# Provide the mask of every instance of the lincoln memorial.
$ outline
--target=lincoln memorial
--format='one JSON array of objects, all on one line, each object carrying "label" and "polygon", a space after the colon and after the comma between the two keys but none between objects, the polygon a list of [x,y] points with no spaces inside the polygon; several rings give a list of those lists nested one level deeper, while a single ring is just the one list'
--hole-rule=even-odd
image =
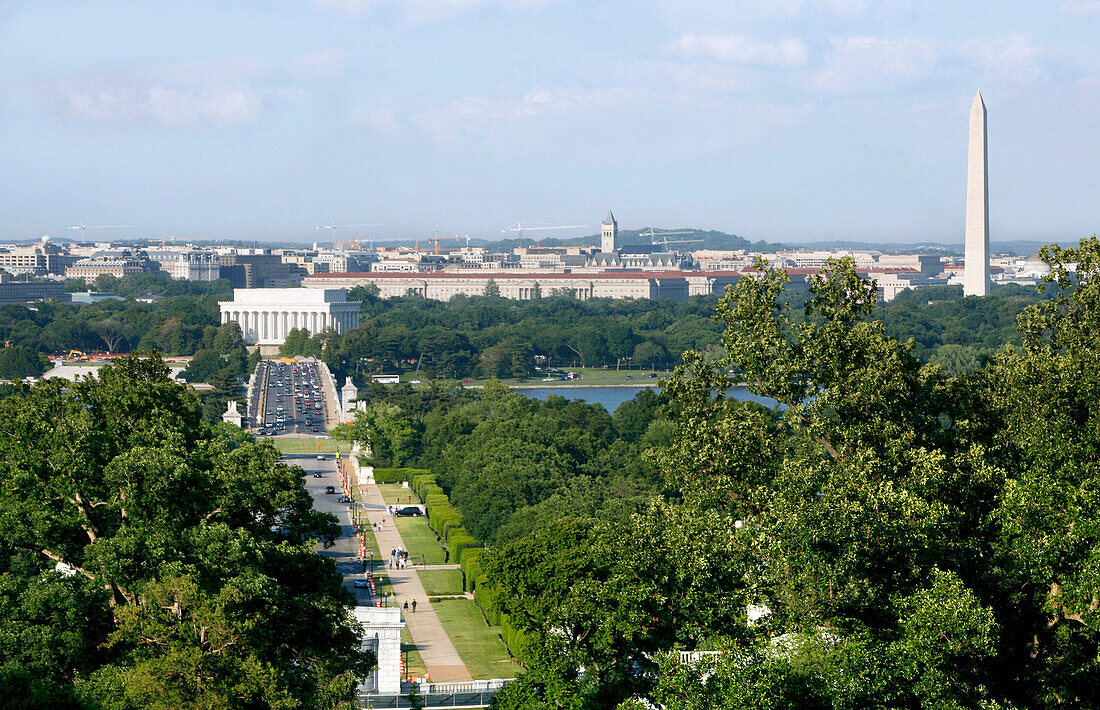
[{"label": "lincoln memorial", "polygon": [[341,334],[359,325],[359,302],[347,302],[345,290],[339,289],[287,288],[254,288],[250,289],[234,289],[234,299],[220,303],[221,323],[235,322],[240,325],[245,343],[263,345],[281,345],[289,332],[293,328],[307,329],[312,335],[329,328]]}]

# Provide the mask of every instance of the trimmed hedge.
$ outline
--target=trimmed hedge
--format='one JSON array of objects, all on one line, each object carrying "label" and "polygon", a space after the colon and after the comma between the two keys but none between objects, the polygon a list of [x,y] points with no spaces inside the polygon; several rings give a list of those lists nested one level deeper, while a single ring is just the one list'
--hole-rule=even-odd
[{"label": "trimmed hedge", "polygon": [[427,473],[413,476],[411,481],[411,485],[414,491],[424,499],[425,495],[422,491],[425,486],[437,486],[436,477],[434,474]]},{"label": "trimmed hedge", "polygon": [[481,545],[465,528],[457,527],[448,529],[447,541],[447,545],[452,563],[456,562],[461,565],[465,550],[470,549],[481,548]]},{"label": "trimmed hedge", "polygon": [[465,576],[466,582],[466,590],[472,592],[476,589],[477,581],[485,576],[480,563],[480,558],[485,552],[484,548],[467,548],[463,552],[460,566]]},{"label": "trimmed hedge", "polygon": [[522,663],[526,663],[528,655],[529,649],[532,642],[529,636],[522,631],[513,627],[510,622],[508,615],[501,614],[500,624],[501,630],[501,636],[505,643],[511,655]]},{"label": "trimmed hedge", "polygon": [[416,476],[430,473],[426,470],[422,469],[400,468],[374,468],[374,478],[377,483],[401,483],[407,480],[411,481]]},{"label": "trimmed hedge", "polygon": [[499,626],[500,624],[501,613],[497,605],[497,600],[499,597],[499,591],[492,585],[488,583],[488,578],[484,575],[477,579],[474,591],[474,598],[490,625]]},{"label": "trimmed hedge", "polygon": [[442,538],[446,538],[450,529],[461,525],[461,516],[457,509],[447,503],[440,505],[428,506],[429,524],[432,530]]}]

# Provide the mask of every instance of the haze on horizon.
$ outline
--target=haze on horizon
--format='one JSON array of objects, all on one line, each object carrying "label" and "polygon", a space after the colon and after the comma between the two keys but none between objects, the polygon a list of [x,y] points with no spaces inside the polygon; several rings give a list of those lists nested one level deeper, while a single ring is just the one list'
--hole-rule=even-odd
[{"label": "haze on horizon", "polygon": [[820,241],[960,242],[963,234],[968,106],[979,88],[989,109],[990,238],[1070,240],[1098,232],[1100,69],[1100,0],[1024,3],[893,0],[640,0],[631,4],[592,0],[202,0],[173,4],[94,0],[82,3],[9,0],[0,7],[0,240],[71,236],[66,224],[134,224],[139,228],[96,235],[296,241],[331,238],[314,230],[320,223],[382,223],[388,226],[347,230],[346,236],[416,238],[439,231],[495,239],[515,220],[589,225],[593,234],[610,206],[624,228],[693,226],[776,242]]}]

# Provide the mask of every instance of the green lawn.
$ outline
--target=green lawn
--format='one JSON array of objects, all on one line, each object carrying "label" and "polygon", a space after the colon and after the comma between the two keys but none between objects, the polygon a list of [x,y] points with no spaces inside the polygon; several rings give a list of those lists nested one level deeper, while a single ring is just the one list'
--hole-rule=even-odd
[{"label": "green lawn", "polygon": [[463,594],[463,574],[461,570],[423,570],[418,572],[419,578],[429,596],[458,595]]},{"label": "green lawn", "polygon": [[406,674],[416,677],[422,677],[426,675],[427,670],[420,654],[412,640],[411,634],[406,626],[401,632],[401,646],[402,654],[407,662]]},{"label": "green lawn", "polygon": [[445,552],[437,540],[435,532],[430,529],[424,517],[408,517],[406,518],[396,518],[397,528],[410,555],[410,562],[419,564],[422,556],[426,557],[425,563],[429,565],[445,564]]},{"label": "green lawn", "polygon": [[386,595],[393,596],[393,589],[390,583],[388,575],[385,570],[384,565],[380,566],[375,564],[374,575],[376,591],[379,596]]},{"label": "green lawn", "polygon": [[270,441],[281,452],[285,454],[320,453],[332,454],[339,451],[346,455],[350,450],[350,443],[331,439],[295,438],[260,437],[260,440]]},{"label": "green lawn", "polygon": [[420,499],[411,488],[405,489],[399,484],[377,484],[387,505],[408,505],[410,496],[412,499],[412,503],[416,504],[420,503]]},{"label": "green lawn", "polygon": [[375,563],[375,568],[384,567],[385,558],[382,555],[375,536],[370,527],[368,522],[364,522],[363,526],[365,530],[364,534],[365,546],[368,551],[368,561],[371,559],[369,553],[372,550],[374,554],[373,559]]},{"label": "green lawn", "polygon": [[509,656],[506,647],[499,637],[499,627],[487,626],[480,610],[472,600],[464,599],[432,600],[433,607],[463,662],[474,679],[510,678],[515,677],[516,665]]}]

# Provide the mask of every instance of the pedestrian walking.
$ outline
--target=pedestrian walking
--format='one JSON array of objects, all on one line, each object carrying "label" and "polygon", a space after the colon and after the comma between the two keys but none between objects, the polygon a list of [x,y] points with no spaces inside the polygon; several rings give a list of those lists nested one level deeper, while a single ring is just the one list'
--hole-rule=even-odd
[{"label": "pedestrian walking", "polygon": [[409,603],[407,600],[404,602],[403,609],[406,611],[410,610],[409,609]]},{"label": "pedestrian walking", "polygon": [[413,599],[412,604],[412,609],[413,613],[415,613],[417,604],[417,600]]}]

